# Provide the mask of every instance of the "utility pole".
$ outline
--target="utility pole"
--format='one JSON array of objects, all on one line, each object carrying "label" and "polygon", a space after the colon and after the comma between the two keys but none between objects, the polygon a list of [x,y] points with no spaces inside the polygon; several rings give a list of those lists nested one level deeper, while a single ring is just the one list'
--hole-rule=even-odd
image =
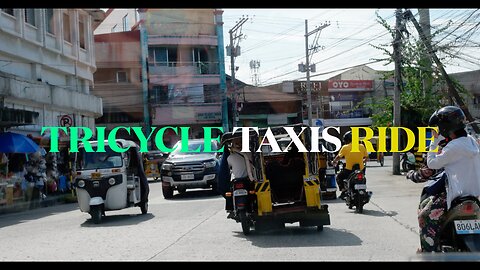
[{"label": "utility pole", "polygon": [[305,50],[306,56],[305,65],[299,63],[299,72],[306,72],[306,77],[307,83],[306,81],[308,116],[308,125],[312,127],[312,105],[310,77],[310,71],[315,72],[316,70],[315,64],[310,65],[310,50],[316,50],[319,48],[315,45],[311,47],[313,48],[309,48],[308,37],[313,34],[318,32],[330,25],[326,23],[318,27],[310,32],[308,32],[308,20],[305,20]]},{"label": "utility pole", "polygon": [[[467,106],[464,102],[462,98],[458,93],[455,88],[455,86],[453,82],[449,76],[446,72],[442,64],[436,55],[434,50],[429,40],[424,33],[421,27],[409,9],[405,13],[406,18],[411,20],[419,34],[420,37],[426,47],[428,52],[430,56],[436,64],[446,81],[448,87],[448,91],[449,95],[453,97],[458,105],[463,111],[466,117],[469,122],[474,122],[475,120],[470,113]],[[476,123],[472,123],[472,128],[474,129],[475,133],[480,134],[480,130]]]},{"label": "utility pole", "polygon": [[[422,77],[423,90],[424,96],[427,91],[431,91],[432,85],[432,62],[427,52],[425,52],[421,57],[423,65],[422,65],[426,70],[420,70],[421,74],[425,73],[428,75]],[[429,42],[431,42],[431,31],[430,18],[429,9],[418,9],[419,19],[419,23],[421,27]]]},{"label": "utility pole", "polygon": [[[393,118],[393,127],[401,127],[401,112],[400,95],[402,83],[401,70],[401,46],[402,36],[401,32],[402,20],[402,9],[396,9],[395,13],[396,17],[395,30],[395,36],[393,44],[393,54],[395,66],[394,77],[395,77],[394,84],[394,94],[393,99],[394,103]],[[400,156],[398,152],[393,152],[393,175],[401,175],[400,166]],[[398,141],[398,145],[400,145],[401,139],[401,135],[399,132]]]},{"label": "utility pole", "polygon": [[[233,92],[233,115],[234,117],[233,122],[233,126],[238,126],[238,117],[239,119],[237,106],[238,98],[238,93],[235,84],[235,74],[236,70],[235,63],[235,57],[240,55],[240,46],[234,44],[234,40],[241,38],[243,34],[241,34],[241,27],[248,19],[248,17],[242,17],[236,24],[233,28],[229,30],[230,39],[230,43],[227,47],[227,53],[230,57],[231,63],[231,85]],[[237,32],[240,28],[240,32],[238,35]]]}]

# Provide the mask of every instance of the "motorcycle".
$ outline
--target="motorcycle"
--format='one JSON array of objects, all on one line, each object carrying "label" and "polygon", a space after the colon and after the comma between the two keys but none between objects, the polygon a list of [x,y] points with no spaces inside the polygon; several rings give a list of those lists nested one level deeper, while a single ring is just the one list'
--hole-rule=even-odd
[{"label": "motorcycle", "polygon": [[346,188],[346,193],[345,200],[347,205],[350,210],[355,206],[355,213],[363,213],[363,206],[368,203],[372,195],[372,191],[367,191],[365,172],[360,169],[360,164],[354,164],[352,168],[352,172],[347,179],[344,179],[344,183]]},{"label": "motorcycle", "polygon": [[[440,227],[440,245],[439,250],[442,252],[480,252],[480,202],[477,197],[472,196],[456,197],[452,202],[450,208],[447,212],[444,221]],[[430,196],[445,190],[446,175],[444,171],[429,177],[426,185],[422,190],[420,201],[422,201]],[[407,178],[416,183],[420,182],[420,170],[408,174]]]},{"label": "motorcycle", "polygon": [[407,153],[403,153],[401,157],[401,167],[403,172],[407,172],[411,170],[415,170],[416,168],[416,159],[414,154],[410,152],[405,152]]},{"label": "motorcycle", "polygon": [[451,208],[446,212],[446,219],[441,228],[441,250],[444,252],[480,252],[480,202],[477,197],[469,196],[464,197],[459,197],[453,200]]},{"label": "motorcycle", "polygon": [[241,178],[233,179],[231,188],[232,190],[230,196],[233,196],[233,211],[234,215],[233,219],[238,223],[241,223],[242,229],[245,235],[248,235],[253,224],[251,216],[255,208],[253,204],[255,200],[254,196],[255,192],[254,185],[247,177],[245,178]]}]

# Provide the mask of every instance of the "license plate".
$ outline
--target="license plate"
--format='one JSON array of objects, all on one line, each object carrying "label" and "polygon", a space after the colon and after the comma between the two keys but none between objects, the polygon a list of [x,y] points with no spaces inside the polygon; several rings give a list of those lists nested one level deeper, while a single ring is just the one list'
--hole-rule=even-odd
[{"label": "license plate", "polygon": [[194,175],[192,174],[183,174],[185,175],[181,175],[181,180],[190,180],[194,179]]},{"label": "license plate", "polygon": [[476,219],[478,220],[454,220],[455,228],[457,234],[480,234],[480,220]]},{"label": "license plate", "polygon": [[326,171],[326,175],[334,175],[335,174],[335,170],[333,169],[327,169]]},{"label": "license plate", "polygon": [[101,178],[101,173],[99,172],[95,172],[91,173],[91,178],[93,179],[97,179]]},{"label": "license plate", "polygon": [[239,190],[234,190],[233,195],[234,196],[243,196],[248,194],[247,190],[245,189],[237,189]]},{"label": "license plate", "polygon": [[366,184],[355,184],[354,188],[357,190],[362,189],[366,189]]}]

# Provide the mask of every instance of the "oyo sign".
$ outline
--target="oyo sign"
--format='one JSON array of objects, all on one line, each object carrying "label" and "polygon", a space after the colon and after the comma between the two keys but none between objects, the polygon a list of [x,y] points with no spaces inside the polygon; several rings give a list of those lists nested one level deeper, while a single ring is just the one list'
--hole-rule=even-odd
[{"label": "oyo sign", "polygon": [[349,88],[349,82],[347,81],[335,81],[332,83],[332,87],[335,88]]},{"label": "oyo sign", "polygon": [[373,90],[373,81],[371,80],[331,80],[329,81],[328,82],[328,89],[331,90],[337,89],[338,90]]}]

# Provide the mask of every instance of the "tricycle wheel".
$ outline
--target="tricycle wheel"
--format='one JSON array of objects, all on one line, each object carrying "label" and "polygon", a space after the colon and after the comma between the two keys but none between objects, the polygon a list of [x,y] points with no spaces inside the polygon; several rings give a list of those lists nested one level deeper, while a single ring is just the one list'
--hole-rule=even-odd
[{"label": "tricycle wheel", "polygon": [[142,214],[146,214],[148,211],[148,202],[146,201],[144,202],[140,205],[141,212]]},{"label": "tricycle wheel", "polygon": [[97,224],[101,223],[102,219],[102,210],[100,206],[98,205],[94,205],[96,206],[91,206],[90,213],[91,216],[94,223]]}]

